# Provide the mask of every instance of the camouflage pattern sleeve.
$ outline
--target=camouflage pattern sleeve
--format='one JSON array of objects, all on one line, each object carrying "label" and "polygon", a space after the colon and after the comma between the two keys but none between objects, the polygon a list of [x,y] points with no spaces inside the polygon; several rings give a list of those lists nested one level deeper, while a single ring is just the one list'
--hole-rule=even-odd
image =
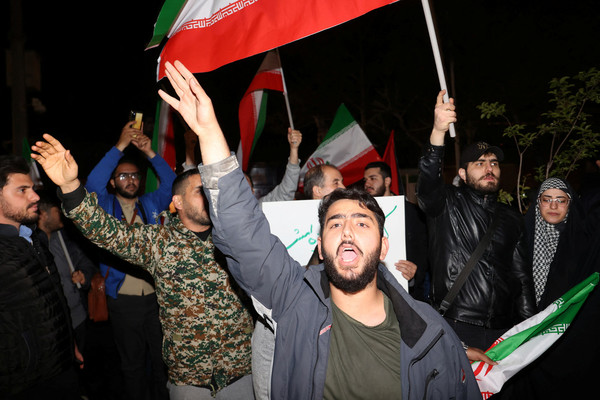
[{"label": "camouflage pattern sleeve", "polygon": [[84,200],[76,207],[66,214],[85,237],[100,247],[107,250],[126,261],[142,267],[152,273],[155,247],[161,226],[137,224],[129,225],[106,213],[98,204],[96,193],[86,193]]}]

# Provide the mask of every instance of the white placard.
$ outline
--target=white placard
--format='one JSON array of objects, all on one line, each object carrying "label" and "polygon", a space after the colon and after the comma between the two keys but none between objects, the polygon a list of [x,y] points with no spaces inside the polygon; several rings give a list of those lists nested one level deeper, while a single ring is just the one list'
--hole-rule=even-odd
[{"label": "white placard", "polygon": [[[295,200],[282,202],[268,202],[262,203],[262,209],[269,222],[272,233],[277,236],[286,247],[290,255],[302,265],[306,265],[310,259],[317,244],[320,228],[318,217],[318,207],[321,200]],[[397,260],[406,260],[404,196],[375,197],[386,216],[384,228],[384,234],[388,239],[390,247],[386,257],[383,262],[404,288],[408,290],[407,281],[393,265]]]}]

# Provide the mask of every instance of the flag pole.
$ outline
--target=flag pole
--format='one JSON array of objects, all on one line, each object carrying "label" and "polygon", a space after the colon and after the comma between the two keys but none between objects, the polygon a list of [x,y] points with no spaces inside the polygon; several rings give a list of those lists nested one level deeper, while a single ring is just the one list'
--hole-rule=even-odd
[{"label": "flag pole", "polygon": [[285,101],[288,117],[290,127],[293,131],[295,129],[294,126],[292,117],[291,110],[289,103],[288,94],[286,85],[282,66],[279,54],[279,51],[277,47],[276,52],[280,67],[283,86],[283,93]]},{"label": "flag pole", "polygon": [[[444,71],[437,39],[435,27],[432,16],[430,7],[429,0],[422,0],[422,4],[429,34],[432,47],[441,90],[447,90],[443,97],[445,103],[449,101],[448,91],[445,78]],[[456,135],[454,125],[452,122],[449,126],[450,136],[455,137]]]}]

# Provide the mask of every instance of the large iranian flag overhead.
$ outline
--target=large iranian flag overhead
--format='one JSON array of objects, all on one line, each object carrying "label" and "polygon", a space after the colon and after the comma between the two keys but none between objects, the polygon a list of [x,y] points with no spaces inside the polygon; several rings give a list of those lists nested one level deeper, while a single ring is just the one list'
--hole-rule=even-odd
[{"label": "large iranian flag overhead", "polygon": [[364,132],[352,116],[343,103],[338,109],[333,122],[327,134],[321,143],[315,151],[309,158],[301,170],[300,178],[301,183],[308,169],[320,164],[330,164],[338,168],[343,176],[345,185],[351,184],[363,178],[364,167],[370,162],[377,161],[381,161],[381,158]]},{"label": "large iranian flag overhead", "polygon": [[164,78],[164,63],[179,60],[194,73],[210,71],[237,60],[264,52],[351,20],[377,8],[393,3],[398,0],[207,0],[166,0],[156,22],[153,37],[147,47],[151,48],[159,45],[165,37],[169,38],[164,47],[159,58],[158,79]]}]

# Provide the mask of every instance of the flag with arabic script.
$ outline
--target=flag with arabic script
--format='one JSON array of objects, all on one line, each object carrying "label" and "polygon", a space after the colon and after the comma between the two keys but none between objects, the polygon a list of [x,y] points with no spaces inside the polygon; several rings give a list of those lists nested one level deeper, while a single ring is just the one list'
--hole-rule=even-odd
[{"label": "flag with arabic script", "polygon": [[195,73],[211,71],[229,63],[274,49],[361,16],[373,10],[395,2],[395,0],[206,0],[166,0],[156,21],[153,36],[147,47],[152,48],[160,45],[165,37],[168,39],[163,48],[159,59],[158,80],[163,79],[165,62],[181,61],[191,71]]},{"label": "flag with arabic script", "polygon": [[484,400],[499,392],[505,382],[536,359],[563,335],[592,290],[597,286],[600,274],[596,272],[555,301],[544,310],[513,327],[500,337],[485,353],[499,365],[490,365],[479,361],[471,364]]}]

